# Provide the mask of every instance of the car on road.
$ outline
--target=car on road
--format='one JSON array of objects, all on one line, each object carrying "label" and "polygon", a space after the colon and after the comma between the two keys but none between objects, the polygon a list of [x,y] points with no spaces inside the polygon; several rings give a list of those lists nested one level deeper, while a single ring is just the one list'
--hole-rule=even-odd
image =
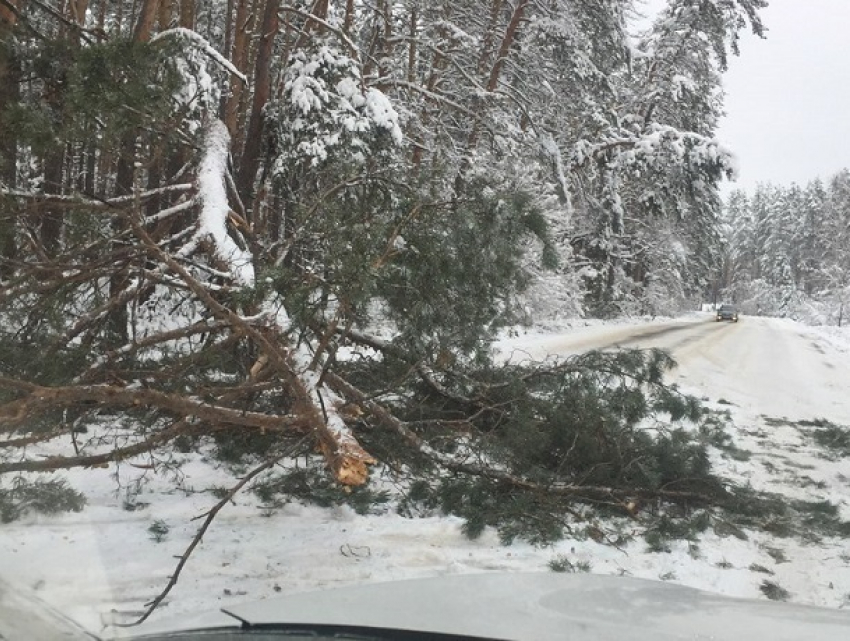
[{"label": "car on road", "polygon": [[719,322],[723,320],[737,322],[738,320],[738,312],[736,307],[728,304],[724,304],[717,309],[716,316],[716,321]]}]

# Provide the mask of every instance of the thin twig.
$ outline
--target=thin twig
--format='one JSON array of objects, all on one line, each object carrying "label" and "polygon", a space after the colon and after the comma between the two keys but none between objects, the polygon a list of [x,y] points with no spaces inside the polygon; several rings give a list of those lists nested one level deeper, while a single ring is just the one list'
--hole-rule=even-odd
[{"label": "thin twig", "polygon": [[221,509],[230,502],[237,493],[248,483],[263,472],[273,467],[282,459],[294,453],[309,437],[305,436],[288,449],[271,457],[248,473],[235,485],[209,511],[193,520],[203,517],[204,521],[189,545],[181,556],[178,563],[165,588],[151,601],[145,604],[146,610],[136,621],[129,623],[115,623],[116,627],[132,627],[143,623],[156,609],[163,601],[177,583],[180,575],[193,552],[202,540],[206,532]]}]

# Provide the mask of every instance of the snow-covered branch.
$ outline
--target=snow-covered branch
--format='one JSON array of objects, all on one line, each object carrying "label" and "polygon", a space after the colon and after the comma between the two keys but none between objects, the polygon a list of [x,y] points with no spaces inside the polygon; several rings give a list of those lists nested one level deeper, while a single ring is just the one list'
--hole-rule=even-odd
[{"label": "snow-covered branch", "polygon": [[211,122],[207,129],[204,144],[204,150],[198,173],[198,197],[201,202],[201,209],[195,238],[199,240],[208,239],[212,242],[216,257],[227,265],[235,282],[246,287],[252,286],[254,282],[254,269],[251,255],[247,250],[240,248],[227,232],[227,222],[230,211],[227,195],[226,184],[227,161],[229,153],[230,136],[224,123],[216,119]]},{"label": "snow-covered branch", "polygon": [[92,209],[110,209],[121,205],[138,201],[145,201],[157,196],[190,191],[194,186],[190,183],[181,183],[143,191],[137,194],[127,195],[104,199],[98,199],[87,197],[82,194],[75,193],[69,194],[58,194],[12,189],[0,185],[0,195],[9,197],[58,205],[77,206],[82,206]]},{"label": "snow-covered branch", "polygon": [[247,84],[249,79],[240,71],[226,58],[213,47],[203,36],[192,30],[182,27],[164,30],[152,38],[150,42],[153,43],[170,38],[175,38],[187,40],[211,58],[230,73],[240,79],[243,83]]},{"label": "snow-covered branch", "polygon": [[577,168],[591,161],[604,161],[608,167],[626,167],[639,164],[672,167],[671,161],[696,167],[711,165],[719,166],[731,179],[736,175],[737,169],[734,154],[723,146],[715,139],[669,126],[656,124],[649,127],[647,131],[638,136],[611,136],[595,142],[580,141],[575,145],[570,164],[573,168]]}]

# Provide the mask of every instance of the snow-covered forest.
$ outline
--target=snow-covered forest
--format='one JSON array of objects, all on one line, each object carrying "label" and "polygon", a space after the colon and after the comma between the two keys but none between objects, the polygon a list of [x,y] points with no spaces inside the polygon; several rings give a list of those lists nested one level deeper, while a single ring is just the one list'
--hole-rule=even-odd
[{"label": "snow-covered forest", "polygon": [[[208,420],[229,421],[259,429],[315,430],[338,478],[359,485],[373,457],[358,445],[337,406],[374,401],[335,373],[339,346],[350,341],[395,354],[440,393],[448,393],[432,373],[481,358],[494,331],[505,324],[556,314],[612,315],[675,309],[708,289],[722,251],[718,182],[733,173],[732,157],[712,137],[722,106],[720,76],[743,28],[760,33],[759,0],[714,1],[674,0],[641,32],[635,2],[591,0],[454,2],[328,2],[153,0],[138,2],[81,0],[58,3],[4,2],[0,9],[0,68],[3,346],[8,417],[82,404],[154,407],[171,415],[190,416],[211,395],[219,400]],[[283,380],[290,409],[274,420],[246,410]],[[194,429],[181,420],[150,438],[160,444]],[[389,344],[363,333],[376,324],[391,328]]]},{"label": "snow-covered forest", "polygon": [[490,348],[499,330],[561,318],[673,314],[720,292],[765,312],[789,313],[796,300],[842,301],[848,290],[848,174],[803,190],[766,187],[750,198],[736,192],[724,212],[718,185],[735,174],[733,155],[713,137],[723,110],[721,76],[742,32],[762,33],[761,0],[672,0],[655,16],[642,16],[639,0],[0,0],[0,521],[13,521],[28,511],[80,510],[86,499],[53,471],[124,466],[179,481],[181,464],[218,466],[233,483],[206,489],[218,500],[180,564],[185,562],[211,521],[241,490],[253,490],[269,511],[289,501],[352,505],[359,512],[389,502],[404,517],[437,513],[460,516],[469,537],[491,528],[503,539],[550,543],[578,522],[592,540],[620,545],[628,535],[598,525],[598,513],[642,524],[661,550],[666,537],[708,528],[713,508],[748,518],[783,519],[789,506],[717,477],[708,448],[731,450],[723,421],[664,379],[673,359],[659,350],[593,351],[546,363],[505,363]]},{"label": "snow-covered forest", "polygon": [[[9,2],[2,7],[3,216],[4,271],[21,273],[35,260],[57,262],[83,251],[104,257],[119,246],[122,266],[99,295],[114,303],[106,315],[110,326],[123,336],[128,308],[168,277],[133,264],[144,242],[127,218],[131,210],[152,241],[200,278],[228,290],[259,287],[337,299],[356,315],[374,301],[399,323],[426,319],[429,299],[444,300],[415,279],[426,255],[440,255],[420,278],[450,282],[451,271],[488,276],[458,297],[482,297],[489,308],[476,325],[513,312],[606,315],[671,308],[705,292],[720,254],[717,182],[734,171],[729,154],[712,139],[722,107],[720,76],[741,29],[762,30],[755,11],[763,1],[672,2],[647,31],[637,31],[639,2],[588,0],[444,3],[402,2],[103,1],[61,2],[55,10],[37,3]],[[395,280],[401,271],[421,302],[416,313]]]},{"label": "snow-covered forest", "polygon": [[802,187],[795,185],[785,187],[768,184],[759,186],[751,196],[739,190],[730,194],[725,212],[724,244],[726,251],[720,276],[720,286],[725,289],[726,296],[739,302],[745,312],[798,318],[821,324],[840,325],[846,321],[850,299],[850,171],[844,169],[826,181],[815,180]]},{"label": "snow-covered forest", "polygon": [[[762,34],[762,0],[671,0],[654,16],[634,0],[0,0],[0,522],[29,527],[26,514],[92,510],[100,523],[144,524],[156,544],[181,525],[176,569],[171,547],[141,587],[136,566],[128,618],[144,619],[164,600],[220,512],[264,516],[271,532],[287,505],[303,530],[320,529],[317,511],[343,506],[353,514],[392,515],[397,522],[447,519],[466,536],[544,546],[569,535],[575,545],[604,545],[620,552],[640,539],[656,554],[679,550],[696,563],[701,533],[725,550],[778,536],[836,540],[850,531],[826,480],[781,498],[789,485],[756,484],[762,454],[775,458],[775,442],[759,429],[784,430],[790,458],[808,426],[837,460],[846,455],[846,428],[823,419],[767,419],[722,369],[710,376],[728,398],[711,399],[697,386],[685,393],[671,382],[672,357],[661,349],[586,351],[655,336],[662,348],[688,343],[692,362],[700,341],[721,345],[732,329],[706,317],[649,327],[544,360],[513,359],[506,347],[527,326],[565,319],[674,314],[715,297],[740,303],[744,314],[800,315],[836,325],[850,296],[850,173],[805,188],[764,186],[721,202],[720,185],[735,174],[734,156],[714,139],[723,110],[722,75],[742,33]],[[751,346],[785,336],[782,321],[745,318],[734,330]],[[0,550],[9,559],[24,559],[16,542]],[[732,564],[711,558],[705,566],[724,573]],[[739,569],[765,559],[749,549]],[[231,561],[216,559],[206,569],[221,574]],[[831,393],[832,362],[819,387]],[[124,534],[111,549],[124,559]],[[554,569],[578,568],[555,558]],[[67,548],[50,543],[55,559]],[[733,429],[739,417],[751,431]]]}]

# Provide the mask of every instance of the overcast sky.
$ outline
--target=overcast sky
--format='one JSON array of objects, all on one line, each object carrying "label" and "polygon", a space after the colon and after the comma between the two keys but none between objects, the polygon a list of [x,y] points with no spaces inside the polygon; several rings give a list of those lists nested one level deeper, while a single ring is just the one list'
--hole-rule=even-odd
[{"label": "overcast sky", "polygon": [[850,0],[770,0],[770,6],[761,14],[768,31],[764,40],[748,35],[741,40],[741,57],[731,59],[724,83],[727,94],[725,104],[726,116],[721,123],[717,137],[738,156],[740,171],[739,181],[731,186],[751,191],[758,181],[785,184],[793,182],[804,184],[815,177],[827,178],[843,167],[850,167]]}]

